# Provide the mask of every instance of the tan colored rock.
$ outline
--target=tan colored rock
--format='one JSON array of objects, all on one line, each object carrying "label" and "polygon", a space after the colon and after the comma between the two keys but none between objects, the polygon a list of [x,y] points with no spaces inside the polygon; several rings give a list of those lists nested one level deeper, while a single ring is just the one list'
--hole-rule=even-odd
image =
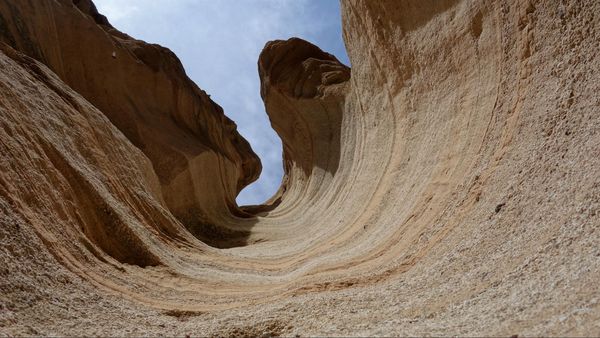
[{"label": "tan colored rock", "polygon": [[[261,80],[261,94],[273,128],[282,139],[285,174],[285,178],[279,193],[265,207],[271,208],[281,203],[281,197],[285,196],[286,200],[297,200],[303,198],[310,198],[319,191],[327,191],[323,185],[315,186],[309,183],[313,177],[316,181],[322,181],[321,174],[326,171],[334,175],[339,165],[340,139],[340,131],[344,98],[347,91],[347,82],[350,77],[350,70],[334,57],[306,41],[296,38],[285,41],[272,41],[266,45],[259,59],[259,73]],[[312,186],[317,189],[305,190]]]},{"label": "tan colored rock", "polygon": [[163,197],[171,212],[195,234],[209,242],[220,241],[218,230],[231,213],[239,214],[234,198],[241,189],[257,178],[261,169],[259,160],[247,143],[237,132],[235,124],[224,115],[221,107],[216,104],[186,76],[181,64],[174,54],[166,48],[136,40],[114,29],[89,0],[66,1],[42,0],[38,1],[7,1],[0,4],[0,13],[6,29],[2,30],[2,41],[44,63],[71,87],[104,113],[119,130],[150,159],[161,184]]},{"label": "tan colored rock", "polygon": [[[113,29],[88,1],[2,1],[0,5],[2,48],[0,60],[0,262],[0,332],[13,335],[357,335],[596,335],[600,327],[600,174],[599,63],[600,5],[594,1],[523,1],[354,0],[341,2],[344,35],[353,71],[317,47],[298,39],[268,42],[259,60],[261,93],[273,127],[283,139],[286,177],[278,194],[265,205],[238,209],[233,202],[237,192],[259,174],[257,159],[216,105],[187,79],[177,59],[162,48],[137,41]],[[206,216],[202,227],[194,225],[199,211]],[[65,34],[53,35],[59,22]],[[95,46],[96,53],[89,53],[81,46]]]}]

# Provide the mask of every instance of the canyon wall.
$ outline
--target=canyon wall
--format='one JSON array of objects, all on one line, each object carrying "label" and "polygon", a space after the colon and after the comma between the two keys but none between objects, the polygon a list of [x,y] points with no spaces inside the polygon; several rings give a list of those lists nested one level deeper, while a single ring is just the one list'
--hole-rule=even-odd
[{"label": "canyon wall", "polygon": [[600,5],[593,1],[342,0],[344,36],[352,69],[311,43],[295,38],[267,43],[258,61],[262,97],[273,128],[282,139],[285,175],[280,190],[262,206],[236,206],[236,193],[258,177],[261,163],[223,111],[187,77],[178,59],[168,49],[136,40],[113,28],[89,0],[0,1],[0,259],[0,332],[12,335],[188,335],[592,335],[600,333],[600,218],[599,17]]}]

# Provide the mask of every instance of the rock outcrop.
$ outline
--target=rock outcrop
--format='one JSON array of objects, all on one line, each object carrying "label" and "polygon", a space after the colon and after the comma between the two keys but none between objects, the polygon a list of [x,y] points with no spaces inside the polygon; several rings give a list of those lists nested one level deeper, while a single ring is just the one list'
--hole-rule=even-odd
[{"label": "rock outcrop", "polygon": [[169,50],[134,39],[114,29],[89,0],[0,1],[0,317],[0,332],[12,335],[139,335],[143,334],[242,335],[595,335],[600,329],[600,157],[599,4],[592,0],[576,1],[353,0],[341,2],[344,35],[353,70],[328,53],[301,39],[268,42],[258,61],[262,96],[272,125],[283,141],[285,174],[280,191],[262,206],[237,207],[234,196],[260,174],[260,161],[218,105],[188,79],[179,61]]},{"label": "rock outcrop", "polygon": [[241,189],[258,178],[261,169],[259,160],[245,140],[237,133],[235,124],[224,115],[222,109],[216,104],[186,76],[181,64],[172,52],[162,47],[136,40],[114,29],[89,0],[67,1],[42,0],[38,1],[6,1],[0,4],[0,20],[3,24],[1,39],[12,47],[45,64],[69,86],[96,107],[138,148],[149,158],[159,180],[165,205],[190,231],[209,243],[222,241],[222,234],[218,231],[224,223],[223,215],[237,212],[235,198]]}]

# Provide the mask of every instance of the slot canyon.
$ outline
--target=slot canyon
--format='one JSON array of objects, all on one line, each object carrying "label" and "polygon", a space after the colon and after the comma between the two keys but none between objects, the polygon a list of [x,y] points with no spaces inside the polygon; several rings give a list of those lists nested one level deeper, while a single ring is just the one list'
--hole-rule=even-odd
[{"label": "slot canyon", "polygon": [[260,176],[262,163],[224,110],[188,77],[179,59],[169,49],[136,39],[114,28],[90,0],[0,0],[0,335],[201,336],[481,336],[600,335],[600,2],[593,0],[341,0],[341,21],[351,68],[314,44],[298,38],[267,42],[257,62],[261,94],[271,125],[282,141],[284,177],[278,192],[262,205],[238,206],[237,194]]}]

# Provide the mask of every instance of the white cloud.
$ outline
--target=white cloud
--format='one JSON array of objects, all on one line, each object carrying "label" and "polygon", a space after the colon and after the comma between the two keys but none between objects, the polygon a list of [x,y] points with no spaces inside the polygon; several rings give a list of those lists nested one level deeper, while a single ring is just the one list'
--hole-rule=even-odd
[{"label": "white cloud", "polygon": [[120,21],[125,20],[129,17],[133,16],[140,9],[135,3],[117,0],[104,0],[98,1],[97,6],[101,4],[101,13],[110,18],[110,20],[116,22]]},{"label": "white cloud", "polygon": [[95,0],[98,9],[115,27],[136,38],[168,47],[176,53],[183,63],[188,75],[218,103],[223,107],[226,114],[235,121],[241,134],[248,140],[263,162],[263,171],[259,180],[244,190],[237,199],[240,204],[258,204],[270,197],[278,188],[282,178],[281,142],[270,126],[260,95],[260,85],[257,70],[257,59],[266,41],[297,36],[309,40],[347,63],[340,30],[339,0]]}]

